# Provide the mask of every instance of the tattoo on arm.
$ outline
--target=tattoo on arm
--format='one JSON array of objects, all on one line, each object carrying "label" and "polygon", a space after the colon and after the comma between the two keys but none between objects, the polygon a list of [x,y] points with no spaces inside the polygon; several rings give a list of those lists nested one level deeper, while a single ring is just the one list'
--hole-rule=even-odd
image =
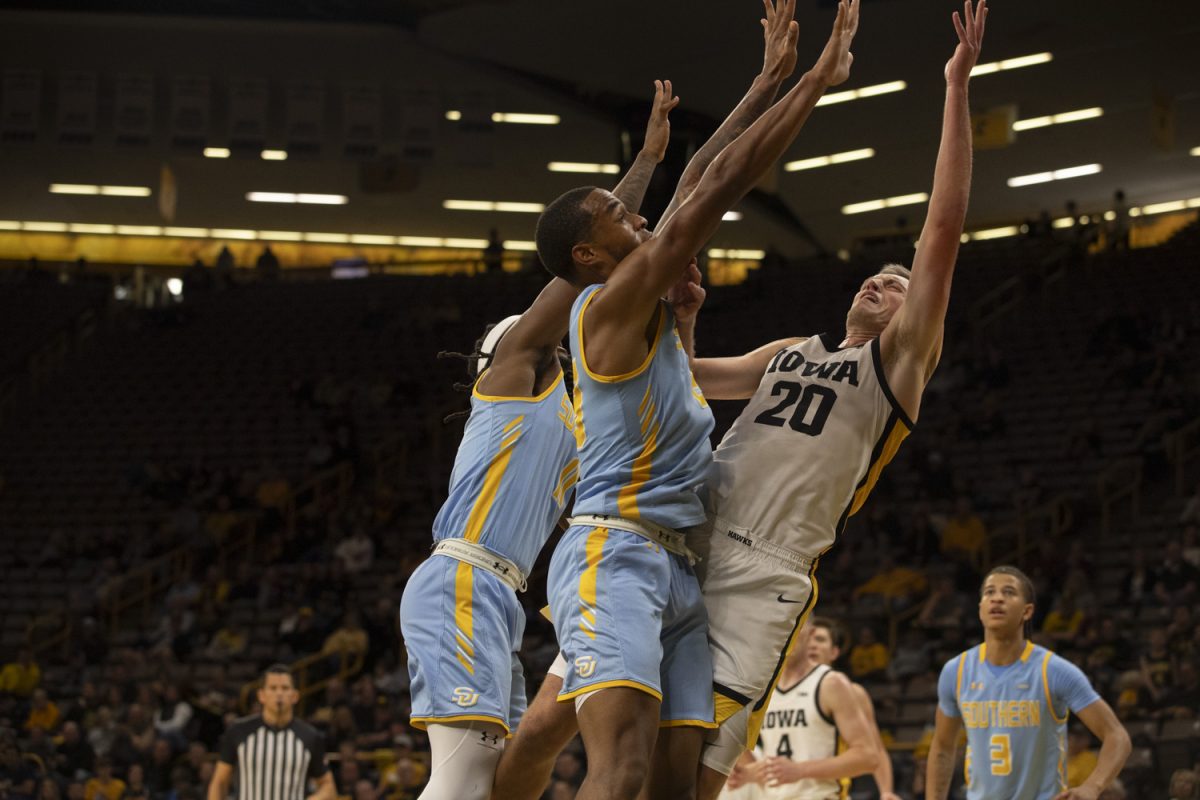
[{"label": "tattoo on arm", "polygon": [[658,164],[653,157],[643,151],[637,157],[618,185],[614,188],[613,193],[623,203],[627,210],[633,213],[638,213],[651,179]]},{"label": "tattoo on arm", "polygon": [[676,192],[661,219],[665,222],[687,198],[698,184],[706,169],[725,147],[736,139],[771,106],[777,96],[781,82],[769,80],[760,74],[742,100],[710,138],[690,160],[679,182]]}]

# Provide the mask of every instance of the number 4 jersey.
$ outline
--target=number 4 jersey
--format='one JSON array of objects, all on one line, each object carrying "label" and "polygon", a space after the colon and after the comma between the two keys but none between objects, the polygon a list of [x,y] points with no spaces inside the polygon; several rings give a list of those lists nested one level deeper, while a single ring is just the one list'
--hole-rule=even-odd
[{"label": "number 4 jersey", "polygon": [[770,362],[756,392],[715,451],[710,487],[712,508],[718,521],[743,529],[812,559],[829,549],[850,515],[856,513],[914,425],[892,394],[884,374],[878,338],[856,347],[839,348],[832,336],[823,333],[780,351]]}]

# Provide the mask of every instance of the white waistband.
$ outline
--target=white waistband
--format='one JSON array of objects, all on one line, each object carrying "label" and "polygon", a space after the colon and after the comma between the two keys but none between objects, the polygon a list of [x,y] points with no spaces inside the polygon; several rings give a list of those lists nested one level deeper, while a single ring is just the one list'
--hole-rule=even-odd
[{"label": "white waistband", "polygon": [[759,557],[776,561],[797,573],[809,574],[815,559],[801,554],[784,546],[769,540],[754,532],[716,517],[713,522],[712,535],[725,537],[746,547],[749,552]]},{"label": "white waistband", "polygon": [[568,519],[568,525],[586,525],[612,528],[634,533],[660,545],[666,550],[686,558],[691,565],[695,565],[699,560],[698,556],[687,547],[684,534],[645,520],[632,520],[619,517],[603,515],[579,515]]},{"label": "white waistband", "polygon": [[446,539],[436,543],[432,553],[444,555],[491,572],[519,593],[528,589],[526,576],[515,563],[479,544],[460,539]]}]

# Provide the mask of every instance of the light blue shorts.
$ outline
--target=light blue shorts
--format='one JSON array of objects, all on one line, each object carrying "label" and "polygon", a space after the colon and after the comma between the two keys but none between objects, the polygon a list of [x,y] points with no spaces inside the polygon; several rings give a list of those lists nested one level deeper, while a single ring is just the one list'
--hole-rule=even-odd
[{"label": "light blue shorts", "polygon": [[411,723],[422,730],[430,723],[485,721],[500,723],[508,732],[515,728],[527,706],[523,670],[517,656],[526,622],[525,614],[512,588],[491,573],[443,555],[434,555],[416,569],[404,589],[400,610],[401,629],[408,656],[408,667],[411,683]]},{"label": "light blue shorts", "polygon": [[637,534],[613,528],[576,524],[564,534],[553,555],[549,569],[548,592],[554,626],[567,667],[560,702],[600,689],[620,686],[638,689],[661,699],[661,725],[714,728],[711,655],[708,648],[706,614],[697,579],[686,559]]}]

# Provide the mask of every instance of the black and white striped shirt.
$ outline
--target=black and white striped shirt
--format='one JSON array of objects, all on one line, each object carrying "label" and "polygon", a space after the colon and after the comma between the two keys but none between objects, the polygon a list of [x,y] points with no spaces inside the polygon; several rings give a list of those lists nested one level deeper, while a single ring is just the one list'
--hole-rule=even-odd
[{"label": "black and white striped shirt", "polygon": [[220,747],[220,761],[236,767],[239,800],[303,800],[307,795],[307,781],[321,777],[326,771],[323,735],[309,724],[294,718],[288,725],[278,728],[269,726],[260,715],[238,720],[222,736]]}]

